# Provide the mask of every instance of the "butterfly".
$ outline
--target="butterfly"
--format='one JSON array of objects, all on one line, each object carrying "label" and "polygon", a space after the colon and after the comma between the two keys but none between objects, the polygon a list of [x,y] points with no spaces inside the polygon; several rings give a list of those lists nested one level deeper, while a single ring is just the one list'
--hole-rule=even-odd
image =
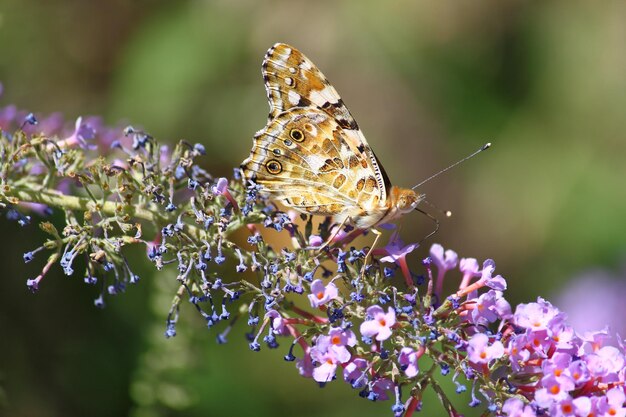
[{"label": "butterfly", "polygon": [[360,229],[368,229],[393,220],[415,209],[425,196],[413,190],[392,186],[387,174],[336,90],[316,66],[298,50],[286,44],[277,43],[268,50],[262,65],[262,72],[270,108],[267,125],[254,136],[251,154],[241,165],[244,178],[257,184],[275,200],[302,213],[314,215],[332,216],[335,222],[352,225]]}]

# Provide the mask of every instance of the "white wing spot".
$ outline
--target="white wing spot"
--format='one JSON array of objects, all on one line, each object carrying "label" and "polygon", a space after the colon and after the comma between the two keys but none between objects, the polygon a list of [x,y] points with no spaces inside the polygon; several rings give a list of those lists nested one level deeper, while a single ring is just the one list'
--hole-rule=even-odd
[{"label": "white wing spot", "polygon": [[284,80],[286,84],[286,85],[291,86],[292,86],[293,82],[293,79],[289,77],[285,78]]},{"label": "white wing spot", "polygon": [[288,96],[289,103],[295,106],[296,105],[297,105],[301,98],[301,96],[294,91],[289,91]]},{"label": "white wing spot", "polygon": [[306,157],[307,162],[310,166],[313,171],[317,174],[318,173],[320,168],[325,164],[325,160],[324,158],[319,156],[320,155],[310,155]]},{"label": "white wing spot", "polygon": [[290,48],[285,48],[281,54],[279,51],[278,55],[286,60],[290,55],[292,51],[291,50]]},{"label": "white wing spot", "polygon": [[291,74],[296,74],[297,70],[295,67],[291,67],[290,66],[289,71]]},{"label": "white wing spot", "polygon": [[339,97],[335,90],[331,86],[327,86],[323,89],[318,91],[311,91],[310,98],[311,102],[316,103],[324,104],[326,102],[333,104],[337,104]]}]

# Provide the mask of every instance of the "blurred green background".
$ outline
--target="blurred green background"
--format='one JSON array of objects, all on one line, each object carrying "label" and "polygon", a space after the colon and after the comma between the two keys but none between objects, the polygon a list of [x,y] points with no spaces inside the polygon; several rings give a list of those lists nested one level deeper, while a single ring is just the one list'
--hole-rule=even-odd
[{"label": "blurred green background", "polygon": [[[609,277],[602,285],[623,282],[626,242],[626,3],[619,1],[596,2],[452,1],[224,1],[111,1],[3,0],[0,4],[0,81],[6,86],[0,105],[12,103],[35,112],[62,111],[69,119],[88,114],[102,115],[110,125],[125,120],[141,126],[163,142],[185,139],[206,144],[208,155],[202,163],[215,175],[228,175],[248,154],[253,133],[264,126],[268,109],[259,67],[266,49],[279,40],[297,46],[321,68],[343,97],[395,184],[411,186],[490,140],[494,149],[423,186],[430,201],[455,213],[434,239],[464,256],[494,259],[509,284],[508,297],[512,303],[533,301],[537,296],[557,298],[574,277],[593,267]],[[58,269],[46,279],[38,295],[28,294],[25,283],[41,265],[21,263],[22,253],[37,246],[42,238],[36,227],[24,228],[1,220],[0,339],[0,414],[14,416],[328,416],[390,415],[391,402],[371,404],[339,381],[319,390],[313,382],[299,377],[292,364],[282,361],[287,343],[277,351],[250,352],[243,338],[244,326],[236,328],[228,345],[218,346],[195,312],[186,307],[176,339],[163,339],[164,321],[176,283],[169,273],[154,275],[142,260],[142,283],[120,298],[110,298],[106,310],[94,309],[95,288],[86,288],[76,276],[68,280]],[[433,228],[426,218],[415,214],[401,220],[403,239],[418,240]],[[434,398],[426,398],[426,415],[444,415]],[[429,245],[411,258],[415,268]],[[566,308],[585,308],[581,302]]]}]

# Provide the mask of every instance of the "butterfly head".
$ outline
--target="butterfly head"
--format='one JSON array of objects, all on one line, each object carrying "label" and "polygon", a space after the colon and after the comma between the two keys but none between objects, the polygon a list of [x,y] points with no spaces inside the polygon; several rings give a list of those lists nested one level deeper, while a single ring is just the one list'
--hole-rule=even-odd
[{"label": "butterfly head", "polygon": [[424,199],[424,195],[418,193],[411,189],[406,189],[393,186],[392,189],[391,195],[393,207],[399,216],[400,215],[405,214],[416,209],[419,203]]}]

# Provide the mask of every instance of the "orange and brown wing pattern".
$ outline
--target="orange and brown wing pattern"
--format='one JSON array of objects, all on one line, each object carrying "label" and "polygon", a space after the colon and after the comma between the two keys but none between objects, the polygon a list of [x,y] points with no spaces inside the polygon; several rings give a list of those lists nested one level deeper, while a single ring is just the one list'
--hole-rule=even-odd
[{"label": "orange and brown wing pattern", "polygon": [[380,197],[382,201],[386,201],[390,183],[389,179],[369,146],[356,121],[350,113],[340,96],[324,75],[307,57],[294,47],[281,43],[277,43],[267,51],[262,67],[262,71],[270,107],[269,119],[276,117],[283,112],[296,108],[317,107],[331,116],[344,131],[347,140],[353,150],[359,157],[367,159],[369,165],[373,171],[381,193]]},{"label": "orange and brown wing pattern", "polygon": [[309,214],[332,215],[338,222],[348,218],[359,227],[370,227],[383,217],[389,208],[388,190],[390,186],[389,180],[351,115],[336,91],[315,65],[295,48],[285,44],[277,44],[268,50],[263,65],[263,74],[270,107],[268,125],[255,135],[251,156],[242,163],[242,169],[246,178],[254,181],[287,206]]},{"label": "orange and brown wing pattern", "polygon": [[267,127],[254,138],[254,144],[251,155],[241,166],[246,178],[254,181],[287,206],[308,214],[327,215],[334,216],[341,221],[347,216],[354,220],[360,217],[368,216],[374,212],[382,214],[378,184],[366,160],[353,153],[343,130],[327,113],[315,108],[310,109],[295,109],[280,115],[269,123]]},{"label": "orange and brown wing pattern", "polygon": [[322,73],[309,59],[296,49],[286,44],[278,43],[268,50],[262,65],[262,71],[270,107],[270,118],[274,118],[283,112],[296,107],[319,107],[335,119],[340,126],[345,129],[358,129],[358,125],[350,113],[337,92]]}]

